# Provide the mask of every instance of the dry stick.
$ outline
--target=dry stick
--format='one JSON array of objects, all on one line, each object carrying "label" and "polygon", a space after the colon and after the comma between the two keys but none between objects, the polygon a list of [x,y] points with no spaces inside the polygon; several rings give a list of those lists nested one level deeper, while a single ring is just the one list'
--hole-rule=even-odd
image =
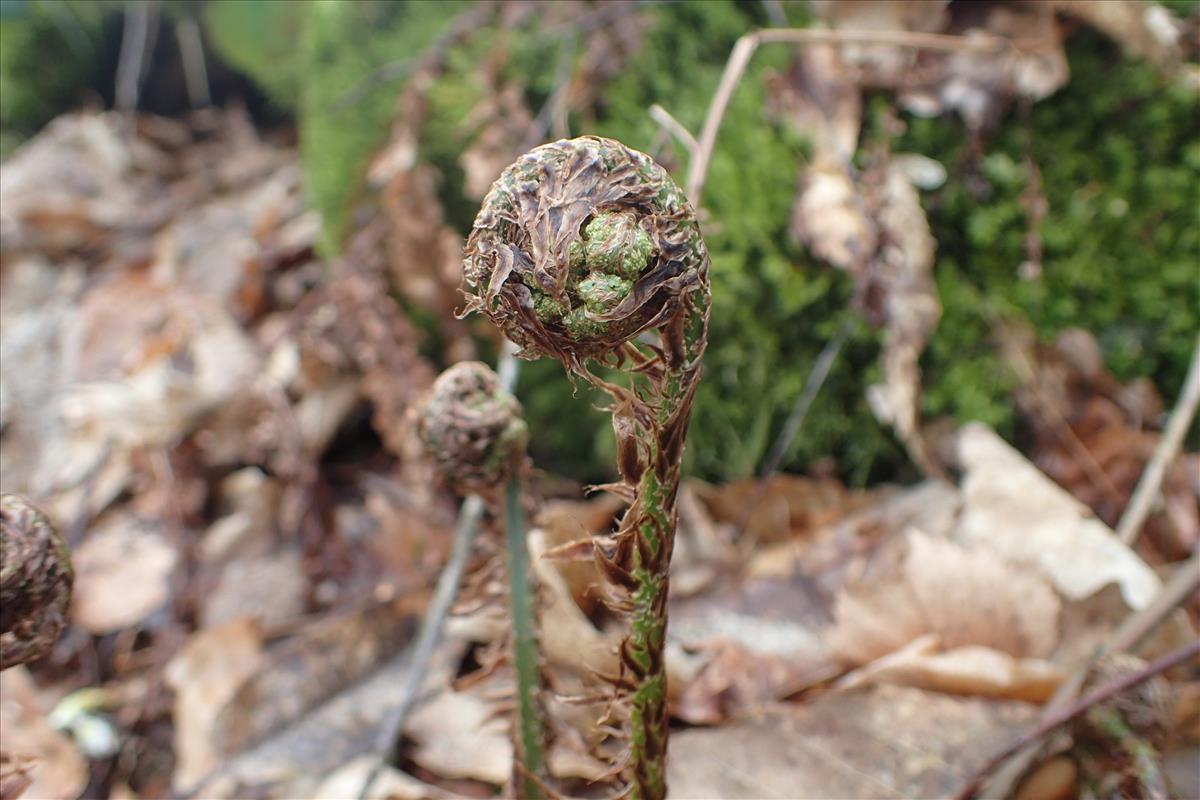
[{"label": "dry stick", "polygon": [[652,104],[649,109],[649,113],[652,118],[678,141],[682,144],[688,153],[690,159],[695,159],[699,145],[697,141],[690,131],[663,107],[657,104]]},{"label": "dry stick", "polygon": [[1182,446],[1183,440],[1200,404],[1200,337],[1198,335],[1191,362],[1180,397],[1151,459],[1142,475],[1116,530],[1118,536],[1125,545],[1132,545],[1136,540],[1154,501],[1159,494],[1167,469]]},{"label": "dry stick", "polygon": [[1166,619],[1167,615],[1184,602],[1200,588],[1200,549],[1178,567],[1162,589],[1150,603],[1138,612],[1129,616],[1111,635],[1105,645],[1106,651],[1115,653],[1135,650],[1152,631]]},{"label": "dry stick", "polygon": [[115,80],[115,101],[118,108],[124,111],[136,110],[148,50],[152,53],[151,41],[154,35],[152,29],[157,21],[157,10],[153,0],[143,2],[126,2],[121,43]]},{"label": "dry stick", "polygon": [[1006,759],[1029,744],[1037,741],[1056,728],[1073,720],[1087,712],[1090,708],[1111,698],[1117,694],[1141,683],[1150,678],[1200,655],[1200,641],[1196,641],[1175,650],[1140,669],[1094,689],[1086,694],[1068,708],[1043,720],[1003,751],[991,759],[955,796],[955,800],[970,800],[975,797],[987,776],[1004,763]]},{"label": "dry stick", "polygon": [[195,17],[182,18],[175,26],[175,32],[180,51],[184,74],[186,89],[189,97],[189,101],[193,108],[201,108],[211,105],[211,97],[200,29]]},{"label": "dry stick", "polygon": [[829,341],[823,349],[808,376],[803,390],[785,423],[760,473],[760,491],[777,469],[785,453],[799,431],[810,409],[825,381],[841,349],[844,345],[852,329],[852,322],[848,319],[844,319],[834,338]]},{"label": "dry stick", "polygon": [[[453,535],[451,554],[440,576],[419,632],[398,704],[382,724],[376,746],[377,760],[365,779],[357,799],[364,800],[393,754],[399,749],[408,716],[417,703],[419,692],[450,608],[459,589],[476,533],[483,515],[484,503],[479,495],[470,495],[463,501]],[[506,341],[497,370],[503,392],[511,393],[515,385],[519,369],[514,347]]]},{"label": "dry stick", "polygon": [[698,208],[718,131],[734,91],[759,45],[769,43],[820,44],[849,44],[854,43],[898,46],[946,52],[998,52],[1015,47],[1013,42],[1002,37],[988,36],[967,37],[952,35],[894,31],[800,29],[772,29],[756,31],[743,36],[735,43],[706,116],[695,157],[689,165],[686,194]]},{"label": "dry stick", "polygon": [[375,747],[378,759],[365,779],[358,800],[365,800],[372,786],[398,747],[408,715],[416,704],[429,662],[440,636],[446,616],[457,593],[483,512],[484,504],[479,495],[470,495],[463,502],[453,536],[451,555],[439,578],[435,592],[422,623],[409,667],[406,674],[399,703],[387,717],[381,728]]},{"label": "dry stick", "polygon": [[[1059,714],[1069,706],[1082,687],[1092,667],[1102,654],[1134,650],[1177,607],[1200,587],[1200,551],[1179,567],[1150,604],[1130,615],[1086,661],[1062,683],[1043,709],[1042,720],[1047,720]],[[1011,789],[1026,772],[1040,750],[1040,742],[1033,741],[1008,754],[1003,764],[990,770],[995,773],[989,785],[991,795],[1007,796]]]}]

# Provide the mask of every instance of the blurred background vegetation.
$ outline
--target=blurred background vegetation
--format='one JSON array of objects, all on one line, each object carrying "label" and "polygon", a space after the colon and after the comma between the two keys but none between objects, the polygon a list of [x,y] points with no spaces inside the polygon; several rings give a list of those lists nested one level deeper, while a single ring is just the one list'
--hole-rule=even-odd
[{"label": "blurred background vegetation", "polygon": [[[950,179],[922,197],[937,244],[935,275],[944,315],[922,359],[924,416],[984,420],[1011,440],[1023,436],[1010,396],[1018,381],[998,352],[997,323],[1027,324],[1046,342],[1069,326],[1093,332],[1109,368],[1121,380],[1150,377],[1170,404],[1183,381],[1200,309],[1200,127],[1195,92],[1131,57],[1098,33],[1083,31],[1067,40],[1071,81],[1049,99],[1013,110],[985,136],[970,135],[957,117],[918,118],[904,114],[902,130],[886,123],[891,105],[882,95],[867,103],[863,141],[939,160]],[[872,416],[863,389],[879,380],[881,335],[851,309],[852,278],[813,258],[788,232],[800,169],[812,153],[806,138],[766,113],[765,77],[788,66],[787,47],[759,51],[732,102],[714,153],[704,199],[715,303],[710,351],[689,441],[690,470],[721,481],[754,474],[782,426],[817,355],[844,323],[853,331],[782,466],[799,471],[830,455],[841,477],[856,485],[917,475],[891,431]],[[321,249],[334,256],[355,226],[355,211],[367,195],[365,171],[397,119],[398,100],[415,59],[445,33],[468,4],[458,2],[164,2],[157,5],[157,45],[142,88],[140,109],[173,116],[188,110],[176,23],[190,19],[201,29],[213,102],[243,101],[263,130],[293,131],[302,154],[310,199],[325,221]],[[769,24],[806,25],[811,13],[805,4],[732,2],[644,3],[647,26],[584,108],[570,109],[570,133],[597,133],[657,154],[680,179],[687,159],[667,146],[647,108],[657,102],[689,129],[698,132],[731,48],[740,35]],[[58,113],[84,105],[112,106],[126,4],[112,0],[0,0],[0,147],[6,155]],[[419,125],[419,156],[440,171],[439,195],[448,221],[465,236],[477,208],[460,158],[484,133],[470,116],[500,86],[517,85],[526,109],[542,109],[585,40],[580,30],[545,31],[533,16],[451,42]],[[604,479],[611,463],[607,415],[561,412],[576,405],[556,363],[536,363],[523,371],[520,390],[533,431],[534,455],[542,467],[587,479]],[[1043,250],[1040,276],[1022,276],[1017,268],[1025,259],[1033,166],[1047,207],[1039,224]],[[440,359],[436,325],[409,303],[413,318],[427,322],[429,356]],[[1174,3],[1179,14],[1196,14],[1196,3]],[[491,80],[481,80],[481,63],[490,65]]]}]

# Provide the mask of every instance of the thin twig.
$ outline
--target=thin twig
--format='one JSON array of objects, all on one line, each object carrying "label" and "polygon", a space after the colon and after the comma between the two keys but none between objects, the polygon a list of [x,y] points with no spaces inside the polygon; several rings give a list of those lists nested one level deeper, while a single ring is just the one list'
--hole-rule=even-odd
[{"label": "thin twig", "polygon": [[768,43],[819,44],[867,44],[888,45],[946,52],[998,52],[1013,47],[1014,43],[1004,37],[982,36],[967,37],[954,35],[900,31],[803,29],[771,29],[756,31],[742,36],[734,45],[707,113],[695,157],[689,165],[686,193],[694,205],[699,206],[710,161],[720,126],[734,91],[759,45]]},{"label": "thin twig", "polygon": [[364,782],[358,797],[362,800],[366,798],[371,787],[395,752],[409,714],[415,705],[426,674],[426,669],[440,636],[446,616],[457,593],[483,512],[484,504],[480,497],[472,494],[463,502],[454,532],[451,555],[439,578],[435,592],[420,628],[398,704],[388,715],[380,730],[376,745],[377,760]]},{"label": "thin twig", "polygon": [[1200,336],[1198,336],[1182,392],[1166,428],[1121,518],[1116,531],[1119,538],[1127,545],[1134,544],[1161,488],[1167,469],[1181,448],[1185,436],[1200,404]]},{"label": "thin twig", "polygon": [[1108,638],[1105,643],[1106,651],[1115,653],[1133,651],[1166,619],[1169,614],[1181,605],[1200,588],[1200,550],[1184,563],[1178,566],[1159,592],[1149,604],[1127,618]]},{"label": "thin twig", "polygon": [[699,144],[690,131],[664,108],[657,104],[652,104],[649,109],[650,116],[684,146],[689,155],[689,159],[695,159]]},{"label": "thin twig", "polygon": [[834,337],[825,346],[810,370],[801,393],[798,398],[761,469],[751,500],[747,503],[737,524],[736,535],[738,539],[746,528],[753,510],[759,506],[769,487],[770,481],[791,444],[799,432],[813,403],[828,376],[834,362],[852,329],[851,319],[844,319]]},{"label": "thin twig", "polygon": [[137,108],[141,81],[144,74],[144,65],[147,58],[151,35],[152,19],[156,20],[156,8],[154,0],[132,0],[125,5],[122,37],[115,80],[115,105],[123,111],[133,111]]},{"label": "thin twig", "polygon": [[760,472],[760,481],[765,482],[775,473],[782,459],[801,428],[811,407],[824,383],[836,359],[852,330],[852,322],[848,317],[841,324],[834,338],[826,344],[810,371],[801,394],[797,400]]},{"label": "thin twig", "polygon": [[[1094,665],[1103,654],[1132,651],[1200,586],[1200,552],[1178,568],[1152,601],[1146,606],[1128,616],[1099,648],[1060,685],[1043,709],[1041,720],[1046,721],[1060,714],[1069,707],[1081,689]],[[1032,741],[1007,754],[1003,764],[990,770],[994,775],[989,784],[989,795],[1008,796],[1017,782],[1027,771],[1041,749],[1041,741]]]},{"label": "thin twig", "polygon": [[196,109],[212,105],[203,46],[199,25],[194,17],[184,17],[175,26],[175,32],[179,47],[183,68],[186,88],[191,106]]},{"label": "thin twig", "polygon": [[954,800],[970,800],[976,796],[986,778],[1011,756],[1031,743],[1037,741],[1058,727],[1074,720],[1093,707],[1110,699],[1116,695],[1180,664],[1200,656],[1200,641],[1196,641],[1175,650],[1140,669],[1122,676],[1087,693],[1068,708],[1043,720],[1003,751],[994,757],[978,771],[956,795]]}]

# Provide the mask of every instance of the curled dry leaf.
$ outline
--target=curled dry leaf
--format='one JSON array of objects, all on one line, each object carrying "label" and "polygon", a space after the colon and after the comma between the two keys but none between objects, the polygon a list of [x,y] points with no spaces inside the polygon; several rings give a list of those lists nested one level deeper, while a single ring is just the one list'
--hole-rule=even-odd
[{"label": "curled dry leaf", "polygon": [[906,164],[892,162],[887,168],[879,192],[876,219],[882,244],[870,268],[871,281],[882,292],[884,317],[887,331],[883,357],[884,384],[868,388],[868,399],[877,418],[892,425],[915,463],[928,474],[940,473],[920,429],[919,408],[921,378],[919,359],[941,316],[941,308],[932,274],[936,244]]},{"label": "curled dry leaf", "polygon": [[968,41],[980,42],[989,37],[998,37],[1011,43],[1008,47],[946,53],[923,53],[920,58],[922,68],[902,87],[901,102],[911,113],[930,116],[950,111],[957,112],[972,131],[985,131],[994,128],[1008,108],[1014,96],[1036,101],[1047,97],[1067,83],[1069,72],[1060,26],[1050,4],[1011,4],[989,3],[977,5],[975,19],[967,9],[961,18],[952,19],[950,29],[961,34]]},{"label": "curled dry leaf", "polygon": [[[813,142],[814,157],[803,173],[792,216],[791,233],[814,254],[855,276],[859,305],[888,328],[883,360],[885,382],[868,390],[872,409],[880,420],[893,426],[914,462],[928,474],[940,474],[920,431],[918,411],[920,384],[919,357],[940,317],[941,309],[932,277],[935,243],[915,186],[937,184],[926,176],[940,167],[933,161],[917,173],[912,155],[891,160],[879,153],[868,170],[860,174],[852,163],[861,125],[861,71],[873,67],[857,64],[858,73],[852,69],[846,47],[809,46],[796,58],[787,74],[772,81],[769,87],[772,109]],[[914,7],[891,3],[832,5],[829,12],[853,17],[868,7],[875,28],[879,13],[916,14],[927,19],[907,22],[922,27],[939,24],[943,4],[927,3]],[[857,52],[865,59],[911,60],[914,51],[869,46]]]},{"label": "curled dry leaf", "polygon": [[964,505],[957,536],[965,544],[987,547],[1013,562],[1036,565],[1062,595],[1073,600],[1085,599],[1110,583],[1117,583],[1127,605],[1134,610],[1145,607],[1162,587],[1155,573],[1082,504],[1040,472],[1021,455],[984,424],[974,423],[965,426],[958,435],[958,457],[966,473],[962,486]]},{"label": "curled dry leaf", "polygon": [[906,537],[907,550],[898,573],[843,589],[836,599],[835,624],[825,635],[832,654],[848,664],[870,665],[848,681],[855,685],[869,680],[901,682],[941,691],[975,693],[1023,699],[1044,699],[1062,677],[1059,671],[1040,659],[1052,652],[1058,640],[1059,598],[1039,576],[1023,572],[984,548],[970,549],[911,530]]},{"label": "curled dry leaf", "polygon": [[530,561],[540,586],[544,587],[545,595],[539,605],[539,626],[543,657],[552,665],[563,667],[582,675],[593,673],[614,674],[618,668],[616,649],[620,637],[599,632],[575,602],[569,587],[555,562],[543,557],[547,549],[546,533],[535,528],[528,534]]},{"label": "curled dry leaf", "polygon": [[954,694],[1018,700],[1041,703],[1049,699],[1066,676],[1065,670],[1043,659],[1016,657],[989,647],[964,646],[941,650],[939,639],[935,634],[927,634],[845,676],[837,685],[844,690],[872,684],[895,684]]}]

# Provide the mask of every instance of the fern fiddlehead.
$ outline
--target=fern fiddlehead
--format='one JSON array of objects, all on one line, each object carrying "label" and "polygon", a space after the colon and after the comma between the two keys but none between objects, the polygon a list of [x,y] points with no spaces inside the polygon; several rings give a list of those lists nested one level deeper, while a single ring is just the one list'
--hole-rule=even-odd
[{"label": "fern fiddlehead", "polygon": [[529,575],[525,515],[522,499],[523,474],[529,470],[526,449],[528,433],[520,404],[502,386],[497,374],[480,362],[460,362],[443,371],[430,390],[417,430],[446,481],[461,494],[475,493],[487,497],[491,506],[503,505],[509,587],[509,610],[512,623],[511,660],[516,676],[517,697],[513,739],[515,756],[512,786],[515,796],[535,800],[544,796],[545,762],[550,738],[541,701],[542,685],[533,587]]},{"label": "fern fiddlehead", "polygon": [[[630,627],[620,649],[621,674],[614,677],[616,708],[626,719],[630,750],[621,770],[630,796],[655,800],[666,794],[667,705],[664,660],[669,563],[673,547],[681,456],[706,342],[710,297],[707,253],[694,212],[680,188],[654,160],[613,140],[590,136],[543,145],[527,153],[505,170],[486,196],[466,246],[464,266],[465,313],[481,311],[521,348],[522,358],[557,357],[569,372],[610,393],[621,483],[609,488],[630,502],[610,545],[596,547],[596,556],[609,580],[608,606],[629,619]],[[593,370],[598,366],[627,370],[629,387],[610,382]]]}]

